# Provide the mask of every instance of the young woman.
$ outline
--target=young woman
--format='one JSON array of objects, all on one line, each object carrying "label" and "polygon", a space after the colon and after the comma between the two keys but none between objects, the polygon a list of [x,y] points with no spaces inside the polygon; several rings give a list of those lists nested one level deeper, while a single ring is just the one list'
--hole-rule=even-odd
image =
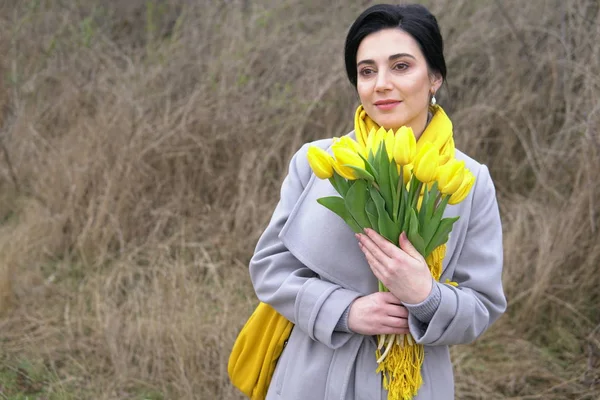
[{"label": "young woman", "polygon": [[[486,167],[454,148],[451,124],[443,109],[435,104],[435,95],[446,78],[443,44],[436,18],[421,5],[376,5],[364,11],[351,26],[346,39],[345,60],[349,80],[356,88],[361,104],[356,114],[355,129],[349,136],[367,135],[365,127],[382,126],[389,130],[410,125],[419,141],[430,141],[442,151],[452,150],[456,158],[463,161],[477,179],[469,195],[462,203],[446,208],[446,216],[460,216],[448,241],[441,280],[434,281],[424,260],[403,235],[396,246],[371,230],[356,236],[343,220],[316,202],[318,198],[336,194],[329,181],[315,178],[307,161],[308,144],[302,147],[292,159],[281,190],[281,198],[269,224],[260,239],[250,265],[251,278],[258,297],[295,324],[270,384],[267,399],[300,400],[311,399],[388,399],[381,374],[377,374],[375,335],[410,333],[417,343],[424,345],[425,357],[420,373],[423,379],[415,400],[454,399],[454,384],[448,345],[473,342],[505,311],[506,303],[502,287],[502,231],[493,183]],[[332,138],[309,143],[329,151]],[[391,292],[378,293],[378,279],[385,283]],[[458,286],[441,283],[447,279],[456,282]]]}]

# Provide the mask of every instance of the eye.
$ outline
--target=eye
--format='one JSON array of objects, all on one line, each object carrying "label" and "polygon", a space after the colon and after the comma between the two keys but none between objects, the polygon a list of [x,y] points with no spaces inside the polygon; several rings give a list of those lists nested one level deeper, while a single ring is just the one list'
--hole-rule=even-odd
[{"label": "eye", "polygon": [[405,70],[409,67],[408,64],[402,62],[395,64],[393,67],[394,70],[398,70],[401,71]]},{"label": "eye", "polygon": [[375,71],[374,69],[369,67],[366,67],[359,70],[359,74],[362,76],[366,76],[364,77],[371,75],[375,73]]}]

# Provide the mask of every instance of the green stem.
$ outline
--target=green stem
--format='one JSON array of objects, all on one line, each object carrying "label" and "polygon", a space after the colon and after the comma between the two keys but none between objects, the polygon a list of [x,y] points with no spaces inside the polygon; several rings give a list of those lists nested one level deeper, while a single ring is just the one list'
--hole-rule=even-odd
[{"label": "green stem", "polygon": [[412,208],[416,209],[417,203],[418,205],[418,201],[423,185],[423,183],[419,181],[419,183],[417,187],[417,189],[411,202]]},{"label": "green stem", "polygon": [[338,188],[337,182],[333,176],[327,180],[329,180],[329,181],[336,191],[337,192],[341,195],[342,195],[342,191],[341,193],[339,186]]},{"label": "green stem", "polygon": [[398,217],[400,205],[402,201],[401,194],[402,189],[404,185],[403,178],[403,166],[400,166],[400,175],[398,179],[396,190],[396,195],[395,199],[397,199],[396,204],[394,204],[393,215],[393,222],[396,223],[398,222]]}]

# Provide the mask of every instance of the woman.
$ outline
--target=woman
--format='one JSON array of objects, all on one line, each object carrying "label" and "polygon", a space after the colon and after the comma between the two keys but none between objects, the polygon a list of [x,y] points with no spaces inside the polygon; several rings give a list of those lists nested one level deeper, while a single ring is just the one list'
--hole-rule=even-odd
[{"label": "woman", "polygon": [[[464,161],[477,180],[465,202],[446,208],[446,216],[460,216],[449,238],[441,282],[434,281],[424,260],[403,235],[397,247],[371,230],[356,236],[338,216],[317,203],[318,198],[336,194],[329,181],[315,179],[307,162],[307,143],[293,157],[281,190],[281,198],[269,224],[259,241],[250,265],[251,278],[258,297],[295,324],[270,384],[267,399],[386,399],[387,395],[375,359],[376,343],[373,335],[410,333],[416,342],[425,346],[425,357],[421,372],[423,382],[415,399],[454,399],[454,384],[448,346],[475,341],[504,311],[506,304],[501,282],[502,260],[502,243],[500,219],[493,185],[487,168],[456,149],[455,158]],[[346,38],[345,59],[349,80],[356,88],[361,102],[351,137],[365,133],[364,126],[382,126],[389,130],[410,125],[418,139],[437,141],[442,134],[431,127],[446,123],[450,128],[449,136],[439,146],[453,146],[450,122],[440,106],[434,106],[436,94],[446,77],[442,38],[435,17],[420,5],[378,5],[365,10],[352,25]],[[331,147],[332,139],[310,143],[327,150]],[[378,293],[378,278],[390,289],[389,293]],[[457,287],[441,283],[447,279],[457,282]]]}]

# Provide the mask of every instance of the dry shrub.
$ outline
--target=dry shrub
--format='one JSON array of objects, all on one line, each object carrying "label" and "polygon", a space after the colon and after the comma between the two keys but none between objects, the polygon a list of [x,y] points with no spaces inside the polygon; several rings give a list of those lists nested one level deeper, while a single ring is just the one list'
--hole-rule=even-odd
[{"label": "dry shrub", "polygon": [[[7,363],[20,357],[41,358],[54,370],[62,387],[48,383],[48,391],[71,390],[75,398],[134,398],[140,390],[157,390],[169,398],[238,398],[226,377],[226,362],[232,342],[256,302],[245,266],[278,198],[278,189],[292,154],[304,141],[344,134],[350,130],[356,97],[343,76],[342,49],[346,29],[365,4],[310,1],[147,2],[139,0],[109,4],[86,0],[70,5],[57,1],[6,4],[0,11],[0,47],[5,80],[1,96],[0,219],[0,310],[16,302],[9,315],[0,320],[1,340]],[[434,0],[426,2],[438,17],[446,40],[449,81],[440,99],[454,121],[458,146],[489,166],[497,186],[505,233],[505,284],[510,310],[476,345],[453,348],[458,399],[594,398],[600,395],[600,318],[598,314],[600,246],[596,240],[599,222],[595,173],[599,167],[600,91],[600,35],[598,2],[591,0],[523,2],[515,0],[488,2]]]}]

